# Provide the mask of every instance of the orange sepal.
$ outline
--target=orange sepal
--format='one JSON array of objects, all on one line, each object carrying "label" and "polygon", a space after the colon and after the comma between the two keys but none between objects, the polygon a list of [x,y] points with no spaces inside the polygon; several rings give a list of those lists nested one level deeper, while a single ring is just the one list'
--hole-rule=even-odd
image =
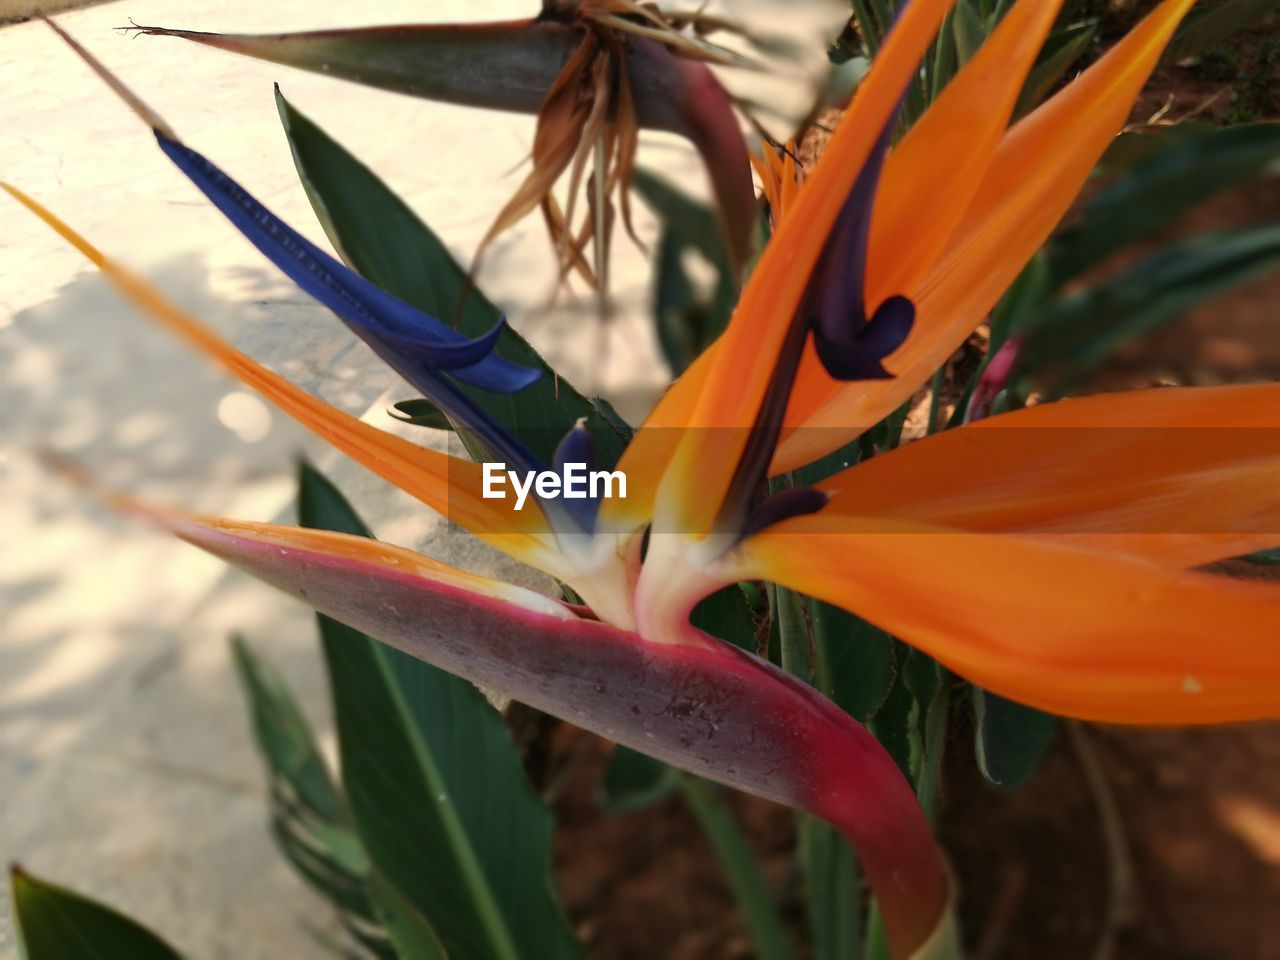
[{"label": "orange sepal", "polygon": [[987,532],[1016,532],[1051,535],[1058,541],[1135,554],[1175,568],[1194,566],[1280,544],[1280,383],[1254,386],[1163,389],[1098,396],[1028,408],[917,441],[844,471],[820,485],[834,495],[824,516],[875,516],[900,522]]},{"label": "orange sepal", "polygon": [[40,218],[99,268],[105,277],[138,308],[223,365],[227,370],[310,430],[378,475],[513,556],[554,573],[557,560],[545,520],[539,510],[514,511],[510,500],[483,499],[481,465],[422,447],[383,431],[321,401],[239,351],[166,299],[156,288],[108,258],[54,214],[17,188],[0,182],[1,187]]},{"label": "orange sepal", "polygon": [[853,185],[945,15],[954,0],[916,0],[903,11],[806,184],[771,239],[744,290],[728,329],[718,342],[703,388],[699,391],[656,499],[656,511],[666,512],[673,529],[708,531],[736,472],[740,455],[771,379],[778,353],[827,237]]},{"label": "orange sepal", "polygon": [[1069,208],[1102,152],[1124,123],[1134,101],[1177,26],[1195,0],[1166,0],[1088,70],[1008,132],[950,243],[928,275],[916,288],[899,291],[914,300],[917,312],[913,335],[886,363],[894,379],[841,385],[827,377],[811,350],[804,360],[787,415],[788,428],[775,455],[771,472],[780,474],[815,460],[860,434],[897,408],[954,352],[983,320]]},{"label": "orange sepal", "polygon": [[971,533],[870,518],[833,518],[820,515],[792,519],[745,542],[723,572],[726,578],[764,578],[846,608],[932,656],[967,679],[1008,698],[1061,715],[1103,722],[1139,724],[1198,724],[1280,717],[1280,588],[1204,573],[1173,571],[1138,559],[1007,534]]}]

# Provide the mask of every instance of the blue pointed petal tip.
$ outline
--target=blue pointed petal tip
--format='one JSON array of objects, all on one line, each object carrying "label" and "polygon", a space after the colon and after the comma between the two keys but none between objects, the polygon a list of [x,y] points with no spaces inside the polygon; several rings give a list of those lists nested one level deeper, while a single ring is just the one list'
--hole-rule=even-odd
[{"label": "blue pointed petal tip", "polygon": [[430,383],[438,370],[446,370],[459,381],[491,391],[507,393],[521,390],[539,378],[541,372],[509,362],[493,352],[503,325],[475,341],[390,294],[351,270],[289,227],[204,156],[158,130],[154,133],[161,149],[251,243],[305,291],[326,306],[382,356],[401,355],[403,362],[393,364],[400,374],[430,397]]},{"label": "blue pointed petal tip", "polygon": [[[588,473],[596,469],[597,461],[594,437],[587,427],[585,418],[580,418],[561,440],[554,453],[553,460],[555,471],[563,475],[567,464],[582,465]],[[582,499],[561,499],[560,506],[571,516],[582,530],[594,530],[600,504],[599,498],[588,496]]]},{"label": "blue pointed petal tip", "polygon": [[580,418],[565,435],[557,446],[554,456],[554,466],[557,471],[562,471],[567,463],[584,464],[587,470],[594,470],[596,465],[595,439],[586,425],[585,418]]}]

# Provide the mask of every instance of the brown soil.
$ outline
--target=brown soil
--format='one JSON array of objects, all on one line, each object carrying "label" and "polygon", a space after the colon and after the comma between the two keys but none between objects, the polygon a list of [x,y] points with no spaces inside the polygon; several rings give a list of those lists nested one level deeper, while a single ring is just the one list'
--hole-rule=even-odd
[{"label": "brown soil", "polygon": [[[607,813],[601,807],[601,786],[611,744],[563,724],[556,731],[551,759],[550,788],[555,795],[557,880],[566,908],[589,957],[611,960],[736,960],[754,955],[731,894],[702,831],[678,793],[630,815]],[[794,838],[791,811],[768,802],[726,793],[755,853],[767,882],[779,894],[786,917],[798,932],[802,909],[794,881],[792,861]]]},{"label": "brown soil", "polygon": [[[1109,938],[1115,960],[1276,960],[1280,953],[1280,775],[1275,762],[1280,753],[1280,730],[1271,725],[1214,730],[1154,731],[1090,728],[1083,734],[1107,784],[1102,798],[1090,787],[1072,738],[1060,732],[1054,748],[1030,784],[1015,792],[985,785],[963,751],[952,752],[942,835],[963,882],[963,915],[976,960],[1031,957],[1058,960],[1103,956],[1099,947]],[[1101,813],[1108,791],[1113,797],[1125,852],[1107,849]],[[1127,868],[1133,872],[1130,883],[1116,880]]]},{"label": "brown soil", "polygon": [[[972,960],[1082,960],[1109,955],[1114,960],[1280,960],[1280,759],[1280,728],[1265,725],[1192,731],[1152,731],[1088,727],[1081,736],[1102,774],[1099,788],[1085,775],[1078,737],[1063,729],[1035,777],[1016,792],[990,786],[976,772],[963,713],[956,712],[951,733],[939,831],[960,882],[962,923]],[[632,815],[604,813],[598,791],[610,745],[585,733],[561,726],[552,761],[563,777],[557,803],[557,879],[572,921],[592,960],[714,960],[751,957],[750,943],[708,844],[678,794]],[[735,795],[732,803],[804,957],[803,907],[790,853],[794,837],[791,812],[766,802]],[[1102,809],[1113,809],[1122,845],[1108,847]]]}]

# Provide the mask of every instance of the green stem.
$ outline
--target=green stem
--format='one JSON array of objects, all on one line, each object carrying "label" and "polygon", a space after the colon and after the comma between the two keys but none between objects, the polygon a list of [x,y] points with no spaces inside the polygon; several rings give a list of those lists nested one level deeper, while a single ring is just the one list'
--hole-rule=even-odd
[{"label": "green stem", "polygon": [[774,901],[767,889],[756,862],[739,827],[723,801],[718,787],[697,777],[682,773],[680,781],[685,798],[711,844],[735,896],[759,960],[790,960],[795,955]]}]

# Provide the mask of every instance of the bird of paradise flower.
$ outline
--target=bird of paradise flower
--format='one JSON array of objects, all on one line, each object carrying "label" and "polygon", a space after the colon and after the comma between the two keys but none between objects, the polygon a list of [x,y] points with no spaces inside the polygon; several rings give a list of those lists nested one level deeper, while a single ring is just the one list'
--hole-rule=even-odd
[{"label": "bird of paradise flower", "polygon": [[[329,407],[226,344],[14,187],[4,187],[91,259],[122,293],[354,459],[500,548],[566,583],[585,603],[574,606],[374,541],[313,530],[202,517],[116,497],[115,502],[382,641],[485,686],[691,771],[825,817],[847,837],[864,864],[895,957],[943,957],[957,952],[949,879],[919,804],[892,759],[861,725],[802,682],[688,623],[694,603],[728,583],[764,579],[850,609],[998,694],[1064,715],[1121,723],[1205,723],[1275,716],[1280,705],[1280,591],[1193,569],[1276,543],[1280,385],[1146,391],[1032,407],[909,444],[809,487],[761,500],[762,482],[836,450],[899,406],[983,319],[1065,212],[1193,0],[1165,0],[1102,59],[1028,117],[1008,127],[1017,95],[1061,4],[1052,0],[1019,0],[986,43],[898,145],[887,146],[903,92],[951,2],[916,0],[906,6],[808,181],[767,182],[777,226],[721,339],[673,386],[621,456],[628,498],[574,502],[543,497],[534,512],[482,497],[480,465],[419,447]],[[81,51],[152,127],[163,151],[280,268],[338,315],[398,372],[499,458],[532,471],[547,466],[471,401],[458,382],[514,392],[531,374],[493,353],[496,334],[472,341],[374,287],[280,222]],[[1248,442],[1178,447],[1157,439],[1087,450],[1041,442],[1032,460],[992,439],[1006,426],[1053,440],[1055,429],[1118,427],[1164,429],[1246,427]],[[589,457],[589,435],[579,426],[562,443],[556,462]]]}]

